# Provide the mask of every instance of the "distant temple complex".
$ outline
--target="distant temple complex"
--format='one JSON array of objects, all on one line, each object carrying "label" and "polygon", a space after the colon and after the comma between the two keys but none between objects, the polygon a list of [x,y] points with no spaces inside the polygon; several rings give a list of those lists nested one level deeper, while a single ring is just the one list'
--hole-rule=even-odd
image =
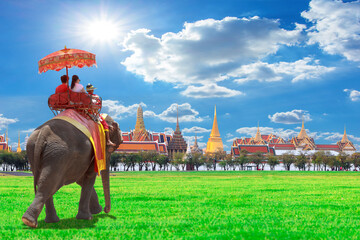
[{"label": "distant temple complex", "polygon": [[294,137],[290,140],[286,141],[282,138],[272,134],[268,135],[261,135],[259,128],[259,125],[255,137],[250,138],[236,139],[233,142],[231,149],[231,154],[236,157],[240,155],[241,150],[245,150],[249,153],[261,152],[264,154],[281,155],[285,153],[294,153],[294,154],[305,151],[309,152],[326,151],[330,152],[332,155],[336,155],[340,152],[343,152],[347,154],[353,154],[356,150],[352,142],[347,138],[346,129],[344,131],[343,139],[335,144],[316,144],[313,138],[308,136],[304,127],[304,120],[302,123],[302,127],[298,136]]},{"label": "distant temple complex", "polygon": [[167,146],[168,151],[168,155],[170,159],[173,159],[175,153],[183,153],[185,154],[187,150],[187,145],[181,133],[179,125],[178,114],[178,109],[177,112],[177,122],[176,129],[173,134],[172,138],[168,143],[168,148]]},{"label": "distant temple complex", "polygon": [[168,154],[167,147],[169,141],[171,140],[172,136],[164,133],[151,133],[146,130],[143,117],[143,111],[141,106],[139,105],[137,112],[137,119],[136,121],[135,130],[127,132],[122,132],[123,143],[121,143],[116,151],[123,153],[136,153],[142,151],[154,151],[160,154],[166,155]]},{"label": "distant temple complex", "polygon": [[223,146],[222,139],[221,139],[218,127],[216,112],[216,107],[215,105],[214,118],[213,125],[209,140],[208,140],[207,144],[206,153],[214,153],[218,151],[223,151]]},{"label": "distant temple complex", "polygon": [[0,135],[0,150],[9,151],[11,151],[11,147],[8,144],[8,134],[6,133],[7,134]]}]

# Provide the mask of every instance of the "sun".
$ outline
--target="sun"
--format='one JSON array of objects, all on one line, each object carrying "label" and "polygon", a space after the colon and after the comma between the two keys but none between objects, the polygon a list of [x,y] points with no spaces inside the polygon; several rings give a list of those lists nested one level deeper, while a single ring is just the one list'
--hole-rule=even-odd
[{"label": "sun", "polygon": [[110,42],[116,41],[118,37],[120,32],[120,26],[116,22],[109,19],[103,18],[98,18],[100,19],[95,19],[88,22],[85,26],[84,31],[85,37],[89,39],[91,41],[99,43]]}]

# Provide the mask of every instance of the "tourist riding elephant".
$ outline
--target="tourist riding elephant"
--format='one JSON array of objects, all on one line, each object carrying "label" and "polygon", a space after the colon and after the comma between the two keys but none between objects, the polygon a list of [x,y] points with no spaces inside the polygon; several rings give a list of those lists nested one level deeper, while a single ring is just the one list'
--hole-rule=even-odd
[{"label": "tourist riding elephant", "polygon": [[[98,197],[94,187],[95,180],[97,174],[94,169],[94,152],[92,144],[86,135],[69,122],[59,119],[51,119],[36,129],[29,138],[27,144],[27,154],[34,177],[35,198],[32,203],[22,217],[23,222],[30,227],[37,227],[37,219],[44,205],[46,206],[46,215],[45,222],[50,223],[59,221],[53,202],[53,196],[62,186],[76,182],[81,186],[81,193],[78,212],[76,219],[92,219],[92,214],[96,214],[101,212],[102,208],[99,204]],[[111,117],[107,116],[105,120],[109,126],[110,138],[116,146],[107,146],[106,151],[106,170],[101,171],[102,180],[105,200],[105,206],[104,210],[107,214],[110,210],[109,168],[111,153],[118,147],[122,140],[120,130],[118,125]]]}]

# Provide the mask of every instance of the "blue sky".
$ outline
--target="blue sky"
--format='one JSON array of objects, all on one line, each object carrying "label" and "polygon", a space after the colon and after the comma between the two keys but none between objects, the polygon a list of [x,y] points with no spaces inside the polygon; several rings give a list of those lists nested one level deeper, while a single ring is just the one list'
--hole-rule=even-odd
[{"label": "blue sky", "polygon": [[39,75],[37,62],[45,56],[64,47],[86,50],[96,54],[98,68],[69,69],[69,75],[78,74],[84,86],[90,82],[97,87],[97,92],[104,100],[103,112],[107,112],[115,118],[124,132],[135,127],[136,111],[139,104],[143,106],[146,129],[156,132],[170,132],[175,129],[176,105],[179,104],[180,127],[185,137],[192,143],[196,131],[201,148],[205,148],[212,126],[214,107],[216,103],[219,127],[225,149],[229,151],[233,137],[254,136],[259,121],[262,134],[274,133],[287,139],[297,134],[303,117],[309,134],[314,137],[316,143],[334,143],[341,139],[345,124],[350,139],[360,148],[360,131],[358,123],[360,119],[360,88],[357,82],[360,75],[360,2],[319,0],[303,1],[291,0],[193,1],[12,1],[1,0],[0,5],[0,70],[2,74],[0,92],[2,103],[0,107],[0,134],[9,129],[10,142],[16,148],[19,130],[22,144],[26,135],[53,116],[47,105],[48,96],[53,93],[65,71],[49,71]]}]

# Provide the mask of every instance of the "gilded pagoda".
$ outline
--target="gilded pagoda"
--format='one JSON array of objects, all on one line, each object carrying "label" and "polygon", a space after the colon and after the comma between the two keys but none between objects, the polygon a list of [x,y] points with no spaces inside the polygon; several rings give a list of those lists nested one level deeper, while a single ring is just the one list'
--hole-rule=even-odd
[{"label": "gilded pagoda", "polygon": [[208,140],[207,144],[206,153],[214,153],[218,151],[223,151],[223,146],[222,139],[221,139],[218,127],[216,111],[216,107],[215,105],[214,118],[213,125],[209,140]]}]

